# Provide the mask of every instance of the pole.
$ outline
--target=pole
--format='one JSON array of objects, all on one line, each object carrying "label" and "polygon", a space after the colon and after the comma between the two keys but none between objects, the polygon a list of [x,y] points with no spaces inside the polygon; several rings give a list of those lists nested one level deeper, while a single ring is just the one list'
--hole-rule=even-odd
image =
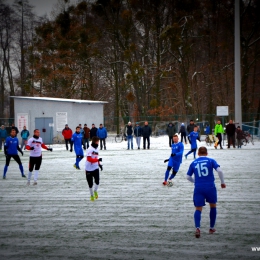
[{"label": "pole", "polygon": [[240,0],[235,0],[235,119],[236,123],[241,124],[241,128],[242,126],[242,117],[241,98],[241,69],[240,50]]}]

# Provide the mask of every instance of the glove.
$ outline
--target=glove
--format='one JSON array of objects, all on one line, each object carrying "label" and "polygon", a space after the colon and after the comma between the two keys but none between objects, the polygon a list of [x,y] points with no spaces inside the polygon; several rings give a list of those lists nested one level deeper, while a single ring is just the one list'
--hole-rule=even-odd
[{"label": "glove", "polygon": [[100,167],[101,171],[103,170],[103,166],[99,164],[99,169]]},{"label": "glove", "polygon": [[226,188],[226,185],[225,184],[221,184],[221,188]]},{"label": "glove", "polygon": [[51,152],[54,150],[51,148],[46,149]]},{"label": "glove", "polygon": [[34,150],[34,147],[30,147],[30,150]]},{"label": "glove", "polygon": [[173,157],[177,154],[174,153],[170,155],[172,156],[170,157]]},{"label": "glove", "polygon": [[100,161],[102,161],[102,158],[97,159]]},{"label": "glove", "polygon": [[168,162],[169,160],[170,159],[166,159],[165,161],[164,159],[164,163]]}]

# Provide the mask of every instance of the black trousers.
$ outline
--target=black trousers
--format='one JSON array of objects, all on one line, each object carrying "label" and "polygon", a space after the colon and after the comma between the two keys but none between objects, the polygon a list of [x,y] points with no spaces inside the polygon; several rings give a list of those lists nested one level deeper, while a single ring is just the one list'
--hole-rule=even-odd
[{"label": "black trousers", "polygon": [[99,169],[97,169],[93,171],[86,171],[86,179],[88,183],[90,189],[91,188],[93,187],[93,177],[96,184],[97,185],[99,185]]},{"label": "black trousers", "polygon": [[143,135],[143,149],[146,149],[146,139],[147,141],[147,149],[150,149],[150,137],[148,136],[149,137],[144,137]]},{"label": "black trousers", "polygon": [[20,159],[19,155],[6,155],[6,166],[9,166],[9,164],[12,157],[20,166],[22,164]]},{"label": "black trousers", "polygon": [[235,135],[227,135],[228,143],[228,147],[229,149],[231,144],[232,144],[234,148],[235,146]]},{"label": "black trousers", "polygon": [[32,172],[35,166],[35,170],[39,170],[42,162],[42,156],[38,156],[40,157],[30,157],[29,162],[29,171]]},{"label": "black trousers", "polygon": [[217,136],[219,141],[218,142],[218,146],[219,144],[222,149],[222,134],[221,133],[217,133]]}]

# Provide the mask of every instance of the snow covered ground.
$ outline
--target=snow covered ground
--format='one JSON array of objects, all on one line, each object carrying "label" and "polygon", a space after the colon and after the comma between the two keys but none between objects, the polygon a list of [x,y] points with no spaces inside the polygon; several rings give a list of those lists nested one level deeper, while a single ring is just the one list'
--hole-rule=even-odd
[{"label": "snow covered ground", "polygon": [[[168,137],[151,138],[151,150],[137,150],[134,142],[134,150],[126,150],[127,142],[115,143],[112,137],[108,138],[107,151],[100,151],[104,169],[101,173],[101,181],[98,200],[91,202],[84,171],[84,159],[80,165],[82,170],[78,171],[73,168],[76,154],[66,151],[64,145],[53,145],[54,152],[43,151],[43,160],[37,186],[26,186],[26,180],[21,178],[17,164],[13,160],[9,167],[6,180],[0,179],[0,259],[125,259],[143,259],[147,260],[164,259],[260,259],[260,251],[252,251],[252,247],[260,247],[260,141],[245,146],[241,149],[229,149],[219,150],[209,147],[209,156],[217,160],[223,170],[227,189],[220,189],[220,181],[216,172],[216,184],[218,191],[218,213],[216,226],[217,232],[212,235],[208,235],[209,221],[209,206],[203,207],[200,239],[194,238],[194,224],[193,220],[194,208],[192,199],[193,185],[186,180],[186,172],[192,160],[191,155],[183,162],[171,188],[162,186],[166,165],[162,162],[169,157]],[[21,158],[27,174],[29,154],[27,150]],[[2,175],[5,162],[4,152],[0,152],[0,171]],[[191,146],[185,144],[185,154]],[[206,146],[203,141],[198,146]]]}]

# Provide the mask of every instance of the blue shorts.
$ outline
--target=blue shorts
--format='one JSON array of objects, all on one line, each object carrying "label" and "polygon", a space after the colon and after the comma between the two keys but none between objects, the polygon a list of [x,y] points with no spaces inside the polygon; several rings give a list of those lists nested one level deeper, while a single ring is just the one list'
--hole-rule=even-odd
[{"label": "blue shorts", "polygon": [[74,147],[75,154],[78,156],[79,155],[80,156],[84,156],[84,153],[82,147]]},{"label": "blue shorts", "polygon": [[168,163],[168,166],[171,167],[172,167],[175,172],[178,172],[180,165],[180,163],[172,160],[170,159]]},{"label": "blue shorts", "polygon": [[216,204],[217,202],[217,191],[215,185],[213,185],[209,187],[195,187],[193,197],[194,206],[197,207],[206,206],[205,201],[209,203]]}]

